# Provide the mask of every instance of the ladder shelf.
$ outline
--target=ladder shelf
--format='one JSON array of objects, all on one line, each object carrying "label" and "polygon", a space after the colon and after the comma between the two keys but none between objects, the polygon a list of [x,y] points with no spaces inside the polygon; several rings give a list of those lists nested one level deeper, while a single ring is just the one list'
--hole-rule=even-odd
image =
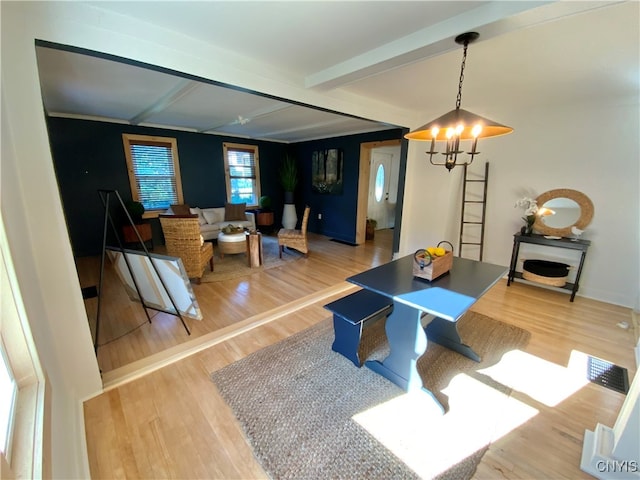
[{"label": "ladder shelf", "polygon": [[[463,247],[468,246],[473,246],[477,247],[479,262],[483,259],[485,225],[487,192],[489,168],[488,161],[485,165],[484,177],[479,179],[473,178],[469,179],[468,165],[464,164],[464,171],[462,201],[459,235],[458,257],[463,257]],[[480,220],[466,220],[466,215],[468,207],[475,204],[481,205],[480,214]],[[479,225],[480,229],[478,241],[464,241],[468,232],[468,226],[475,226]],[[467,185],[475,183],[483,184],[482,189],[481,199],[477,200],[477,192],[471,192]]]}]

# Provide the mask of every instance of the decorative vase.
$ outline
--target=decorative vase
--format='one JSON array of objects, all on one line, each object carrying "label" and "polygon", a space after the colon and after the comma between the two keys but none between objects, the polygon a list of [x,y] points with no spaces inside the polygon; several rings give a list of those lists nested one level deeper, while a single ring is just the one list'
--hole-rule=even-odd
[{"label": "decorative vase", "polygon": [[295,229],[297,222],[297,216],[294,204],[287,203],[284,206],[282,221],[282,224],[285,229]]}]

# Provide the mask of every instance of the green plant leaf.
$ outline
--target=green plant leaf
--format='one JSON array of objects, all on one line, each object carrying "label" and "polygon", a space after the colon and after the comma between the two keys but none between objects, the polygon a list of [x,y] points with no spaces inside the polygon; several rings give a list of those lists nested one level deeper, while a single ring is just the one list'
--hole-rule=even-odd
[{"label": "green plant leaf", "polygon": [[286,154],[280,169],[280,180],[281,184],[285,191],[291,192],[295,191],[298,181],[298,175],[297,166],[295,160],[288,154]]}]

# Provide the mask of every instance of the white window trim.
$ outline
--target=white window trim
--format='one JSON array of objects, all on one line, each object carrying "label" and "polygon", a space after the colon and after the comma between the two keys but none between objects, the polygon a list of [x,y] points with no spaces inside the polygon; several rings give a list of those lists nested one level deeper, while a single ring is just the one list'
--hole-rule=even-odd
[{"label": "white window trim", "polygon": [[16,400],[12,444],[8,458],[1,454],[0,462],[4,478],[28,478],[41,478],[51,476],[44,469],[43,453],[45,449],[46,401],[46,378],[41,366],[30,330],[8,245],[3,221],[0,216],[0,294],[1,298],[0,317],[0,335],[18,385],[18,392]]},{"label": "white window trim", "polygon": [[247,204],[246,209],[257,208],[261,194],[259,160],[259,149],[257,145],[243,144],[224,142],[223,145],[223,155],[225,174],[226,192],[227,202],[231,202],[231,185],[230,170],[228,160],[228,150],[238,149],[249,150],[253,150],[255,169],[256,182],[255,195],[256,203],[251,205]]},{"label": "white window trim", "polygon": [[11,458],[15,420],[18,396],[18,387],[13,369],[9,360],[2,336],[0,334],[0,359],[4,365],[3,366],[8,372],[11,383],[11,391],[9,392],[4,391],[0,394],[4,395],[11,394],[11,400],[10,409],[7,420],[6,431],[0,431],[0,435],[7,437],[0,440],[5,442],[3,453],[6,458]]},{"label": "white window trim", "polygon": [[[147,142],[153,142],[170,144],[174,166],[174,170],[176,187],[176,195],[178,200],[178,204],[184,203],[177,145],[177,139],[172,137],[163,137],[123,133],[122,136],[132,197],[135,202],[140,200],[136,177],[133,167],[133,160],[131,154],[131,144]],[[145,211],[143,218],[154,218],[166,211],[162,209]]]}]

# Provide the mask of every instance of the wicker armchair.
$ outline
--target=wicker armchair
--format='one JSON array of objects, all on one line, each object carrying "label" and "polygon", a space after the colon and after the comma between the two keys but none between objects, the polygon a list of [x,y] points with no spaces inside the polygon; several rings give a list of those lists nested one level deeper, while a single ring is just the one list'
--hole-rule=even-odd
[{"label": "wicker armchair", "polygon": [[301,252],[306,258],[309,252],[307,238],[307,227],[310,211],[310,207],[307,206],[304,211],[300,230],[294,229],[280,229],[277,234],[279,247],[279,255],[281,259],[284,247],[292,248]]},{"label": "wicker armchair", "polygon": [[181,258],[187,274],[190,279],[195,279],[199,284],[205,268],[208,262],[212,272],[213,270],[213,245],[209,242],[203,242],[201,236],[198,219],[198,215],[160,215],[159,217],[165,239],[166,249],[168,255]]}]

